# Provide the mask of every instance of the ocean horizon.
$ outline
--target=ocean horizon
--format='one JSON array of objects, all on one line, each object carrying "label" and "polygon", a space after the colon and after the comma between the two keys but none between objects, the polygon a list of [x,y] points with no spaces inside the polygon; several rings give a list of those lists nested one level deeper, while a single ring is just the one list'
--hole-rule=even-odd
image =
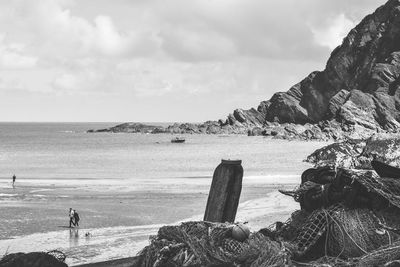
[{"label": "ocean horizon", "polygon": [[113,126],[115,123],[0,123],[0,179],[4,179],[16,174],[17,178],[31,179],[36,178],[78,178],[139,179],[193,177],[210,176],[221,159],[242,159],[246,175],[296,174],[308,164],[302,162],[294,163],[293,158],[299,158],[299,152],[287,153],[284,148],[289,149],[294,145],[298,146],[298,150],[307,150],[312,151],[312,147],[322,146],[316,142],[290,142],[282,140],[274,140],[262,137],[249,137],[241,135],[222,136],[218,135],[180,135],[186,137],[186,144],[171,144],[171,134],[138,134],[86,133],[91,128],[99,129]]}]

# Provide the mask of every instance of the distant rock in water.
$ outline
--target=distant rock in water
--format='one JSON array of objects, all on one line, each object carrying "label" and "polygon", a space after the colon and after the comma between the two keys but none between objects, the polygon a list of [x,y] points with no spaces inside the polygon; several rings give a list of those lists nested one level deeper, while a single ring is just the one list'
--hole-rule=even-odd
[{"label": "distant rock in water", "polygon": [[[257,135],[270,135],[276,138],[291,139],[341,139],[345,137],[358,138],[368,137],[377,132],[398,132],[400,127],[400,2],[396,0],[389,0],[386,4],[380,7],[372,14],[367,16],[344,38],[343,43],[334,50],[327,62],[325,70],[313,72],[286,92],[275,93],[270,100],[261,102],[257,108],[252,108],[248,110],[236,109],[224,120],[206,122],[202,124],[175,124],[165,128],[165,132],[179,133],[196,133],[223,134],[227,133]],[[112,132],[124,129],[130,132],[131,127],[112,127]],[[154,132],[164,132],[163,130],[154,130]]]},{"label": "distant rock in water", "polygon": [[108,132],[117,133],[121,132],[128,133],[148,133],[165,132],[164,127],[159,126],[149,125],[141,123],[123,123],[109,128],[94,130],[88,130],[89,133],[98,132]]}]

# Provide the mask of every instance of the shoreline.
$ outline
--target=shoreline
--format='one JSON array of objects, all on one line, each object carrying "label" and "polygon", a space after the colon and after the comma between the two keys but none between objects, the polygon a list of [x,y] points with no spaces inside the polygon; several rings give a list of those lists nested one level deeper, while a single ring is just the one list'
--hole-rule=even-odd
[{"label": "shoreline", "polygon": [[[67,253],[67,263],[71,265],[83,264],[123,258],[133,256],[148,243],[148,236],[156,233],[159,227],[166,225],[172,225],[191,220],[202,220],[202,212],[205,207],[207,194],[196,194],[193,199],[184,194],[169,193],[160,201],[146,199],[154,209],[164,201],[171,201],[164,207],[178,206],[182,201],[186,201],[191,208],[185,212],[185,207],[175,208],[187,214],[194,212],[195,215],[183,217],[178,220],[162,216],[160,223],[130,226],[126,225],[107,227],[84,227],[87,222],[83,221],[80,229],[65,229],[59,228],[52,231],[47,231],[25,235],[15,235],[7,239],[0,239],[0,251],[17,252],[44,251],[59,249]],[[241,200],[236,218],[239,221],[248,221],[253,232],[278,220],[286,220],[291,212],[296,208],[291,199],[277,192],[278,188],[287,187],[291,188],[295,185],[272,185],[264,184],[263,186],[257,185],[252,186],[244,185]],[[40,207],[43,203],[29,203],[31,205]],[[85,232],[90,232],[92,236],[85,239]],[[105,201],[96,197],[94,201],[99,202]],[[16,202],[10,207],[14,210]],[[194,200],[195,205],[189,203]],[[67,220],[63,218],[65,225]],[[182,195],[186,196],[182,200]],[[176,209],[172,213],[177,213]]]}]

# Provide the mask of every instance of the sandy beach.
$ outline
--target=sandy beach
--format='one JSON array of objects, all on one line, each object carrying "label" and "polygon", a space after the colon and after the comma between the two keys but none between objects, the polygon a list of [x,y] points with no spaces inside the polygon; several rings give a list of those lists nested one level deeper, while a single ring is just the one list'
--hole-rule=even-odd
[{"label": "sandy beach", "polygon": [[[14,188],[6,181],[0,182],[0,211],[3,215],[0,219],[0,254],[22,251],[44,251],[56,249],[64,251],[68,255],[67,264],[74,265],[133,256],[147,244],[149,235],[155,234],[160,226],[191,220],[201,220],[205,207],[211,178],[202,178],[188,181],[184,179],[166,180],[139,185],[127,184],[119,184],[103,180],[96,182],[91,181],[86,184],[82,181],[72,186],[65,185],[59,180],[55,181],[45,180],[40,184],[19,180]],[[278,188],[293,188],[296,177],[287,177],[284,183],[274,178],[246,177],[244,179],[241,199],[236,221],[247,222],[253,231],[265,227],[278,220],[285,220],[297,206],[290,198],[277,193]],[[74,208],[80,213],[81,220],[79,228],[68,229],[68,207]],[[90,237],[84,236],[89,232]]]}]

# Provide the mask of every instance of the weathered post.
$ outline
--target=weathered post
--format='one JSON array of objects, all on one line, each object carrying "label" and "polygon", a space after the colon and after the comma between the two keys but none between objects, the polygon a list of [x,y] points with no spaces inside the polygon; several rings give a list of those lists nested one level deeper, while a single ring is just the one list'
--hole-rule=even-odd
[{"label": "weathered post", "polygon": [[209,194],[205,213],[204,217],[204,221],[217,222],[234,222],[236,214],[242,187],[243,169],[241,165],[241,160],[222,160],[218,167],[215,169]]}]

